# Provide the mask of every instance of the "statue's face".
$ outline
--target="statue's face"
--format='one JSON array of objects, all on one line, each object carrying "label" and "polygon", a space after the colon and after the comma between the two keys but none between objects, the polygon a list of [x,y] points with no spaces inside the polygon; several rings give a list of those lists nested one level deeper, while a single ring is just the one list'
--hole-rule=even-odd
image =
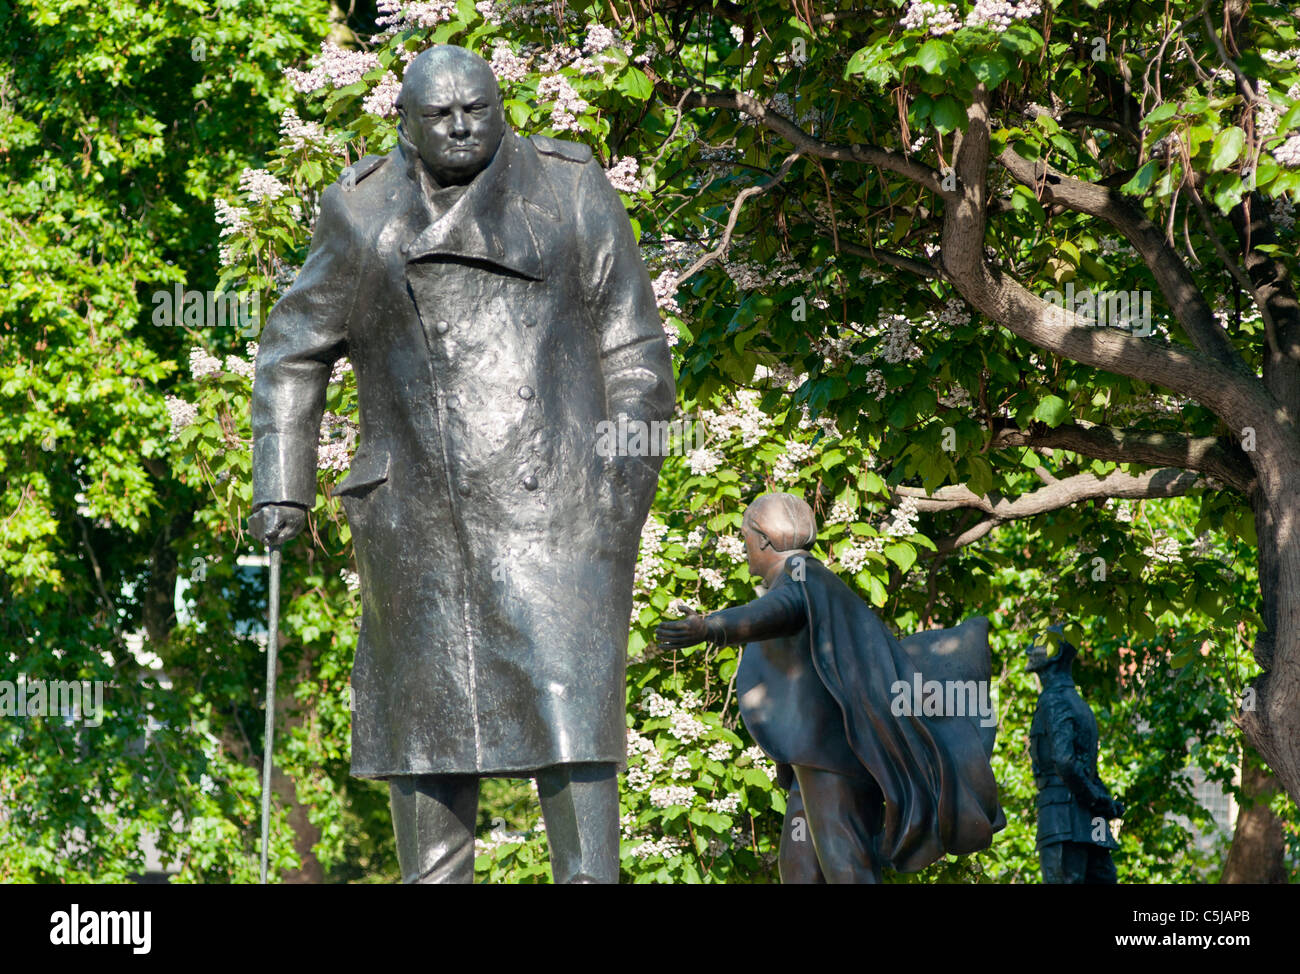
[{"label": "statue's face", "polygon": [[749,571],[756,576],[762,576],[766,567],[766,559],[764,555],[764,541],[763,537],[747,525],[742,524],[741,531],[746,550]]},{"label": "statue's face", "polygon": [[504,135],[505,122],[500,90],[490,69],[484,64],[463,59],[456,61],[445,60],[428,68],[403,94],[401,110],[404,130],[432,175],[440,185],[466,184],[490,164]]},{"label": "statue's face", "polygon": [[1026,668],[1028,672],[1039,672],[1045,669],[1059,658],[1061,653],[1061,642],[1059,638],[1054,638],[1056,634],[1049,632],[1045,641],[1046,645],[1032,645],[1027,652],[1027,663]]}]

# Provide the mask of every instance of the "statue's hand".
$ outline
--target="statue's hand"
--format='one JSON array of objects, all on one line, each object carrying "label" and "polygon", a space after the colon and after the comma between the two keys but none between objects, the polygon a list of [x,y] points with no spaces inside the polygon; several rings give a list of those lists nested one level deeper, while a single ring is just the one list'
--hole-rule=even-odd
[{"label": "statue's hand", "polygon": [[258,540],[268,545],[281,544],[295,537],[305,529],[307,512],[304,508],[289,504],[269,504],[260,508],[251,515],[248,521],[249,532]]},{"label": "statue's hand", "polygon": [[700,643],[706,638],[706,629],[705,616],[691,611],[688,615],[681,619],[662,622],[656,631],[656,642],[663,648],[683,648]]},{"label": "statue's hand", "polygon": [[1116,799],[1112,798],[1107,801],[1106,817],[1108,820],[1122,818],[1125,808],[1124,804]]}]

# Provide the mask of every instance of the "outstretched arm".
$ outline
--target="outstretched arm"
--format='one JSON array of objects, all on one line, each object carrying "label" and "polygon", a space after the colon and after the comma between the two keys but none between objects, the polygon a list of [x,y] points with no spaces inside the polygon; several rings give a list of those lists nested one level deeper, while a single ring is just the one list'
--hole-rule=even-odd
[{"label": "outstretched arm", "polygon": [[807,611],[802,585],[786,584],[777,587],[754,601],[704,616],[694,615],[660,624],[655,637],[661,647],[679,648],[705,641],[718,645],[731,645],[782,637],[795,634],[807,625]]}]

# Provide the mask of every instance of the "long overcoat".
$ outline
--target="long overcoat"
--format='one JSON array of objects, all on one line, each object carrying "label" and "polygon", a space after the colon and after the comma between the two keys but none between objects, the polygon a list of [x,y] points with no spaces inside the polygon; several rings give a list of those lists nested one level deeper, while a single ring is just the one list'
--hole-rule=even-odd
[{"label": "long overcoat", "polygon": [[671,361],[653,290],[620,199],[584,145],[507,132],[491,163],[446,210],[412,146],[404,140],[389,156],[364,158],[324,193],[309,255],[298,277],[269,316],[257,359],[253,403],[255,507],[279,501],[314,506],[319,428],[332,364],[346,354],[359,386],[360,438],[349,476],[336,488],[352,528],[364,613],[353,675],[352,774],[362,777],[439,773],[523,774],[565,762],[625,762],[625,656],[639,533],[654,494],[661,457],[601,456],[602,421],[667,421],[676,401]]}]

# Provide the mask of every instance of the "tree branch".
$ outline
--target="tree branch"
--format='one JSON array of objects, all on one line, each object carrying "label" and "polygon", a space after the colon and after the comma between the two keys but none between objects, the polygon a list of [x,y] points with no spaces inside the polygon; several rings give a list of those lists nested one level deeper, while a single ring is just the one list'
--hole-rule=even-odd
[{"label": "tree branch", "polygon": [[929,512],[969,509],[979,510],[999,521],[1019,520],[1060,509],[1085,500],[1113,498],[1134,499],[1167,498],[1186,494],[1203,478],[1197,473],[1171,468],[1163,468],[1135,474],[1117,470],[1103,476],[1090,473],[1083,473],[1063,478],[1015,498],[1009,498],[997,493],[979,496],[961,484],[941,487],[933,494],[927,494],[924,488],[896,487],[891,490],[895,497],[914,499],[918,511]]},{"label": "tree branch", "polygon": [[870,248],[842,240],[839,247],[842,252],[888,264],[926,279],[938,279],[942,277],[940,269],[926,262],[889,251]]},{"label": "tree branch", "polygon": [[1123,429],[1080,422],[1052,428],[1033,428],[1025,431],[1010,425],[995,429],[990,446],[995,449],[1016,448],[1063,450],[1102,461],[1135,463],[1161,467],[1175,467],[1199,472],[1218,480],[1248,495],[1255,484],[1254,473],[1244,454],[1233,442],[1211,436],[1191,437],[1173,433],[1136,429]]},{"label": "tree branch", "polygon": [[[1251,427],[1272,446],[1281,449],[1289,434],[1275,423],[1276,402],[1253,376],[1192,350],[1129,335],[1116,329],[1091,327],[1073,313],[1041,299],[996,268],[990,269],[984,255],[986,184],[989,149],[988,90],[980,84],[968,112],[968,125],[957,141],[954,163],[963,199],[945,207],[941,255],[944,273],[972,305],[1001,326],[1046,350],[1086,365],[1166,387],[1177,394],[1200,401],[1235,429]],[[1034,171],[1021,169],[1014,152],[1007,163],[1032,180]],[[1079,183],[1094,195],[1107,193],[1101,187]]]},{"label": "tree branch", "polygon": [[944,199],[953,200],[960,198],[960,190],[948,190],[943,187],[939,173],[931,167],[910,158],[898,151],[862,144],[836,144],[816,138],[785,117],[771,110],[759,100],[749,95],[734,91],[686,92],[657,78],[655,87],[674,104],[684,97],[684,106],[690,108],[722,108],[744,112],[752,117],[761,125],[789,142],[800,154],[825,159],[854,162],[876,166],[903,176],[925,187]]},{"label": "tree branch", "polygon": [[1151,270],[1161,290],[1182,327],[1197,348],[1227,367],[1246,373],[1247,368],[1218,322],[1186,267],[1160,230],[1116,190],[1070,177],[1040,162],[1032,163],[1008,147],[996,159],[1019,182],[1036,190],[1042,203],[1056,203],[1108,222],[1127,238]]},{"label": "tree branch", "polygon": [[787,175],[791,167],[801,154],[796,150],[783,163],[777,172],[765,183],[746,188],[737,194],[721,240],[716,248],[704,254],[691,264],[678,278],[679,283],[685,281],[713,261],[725,257],[741,210],[745,202],[750,198],[767,192]]}]

